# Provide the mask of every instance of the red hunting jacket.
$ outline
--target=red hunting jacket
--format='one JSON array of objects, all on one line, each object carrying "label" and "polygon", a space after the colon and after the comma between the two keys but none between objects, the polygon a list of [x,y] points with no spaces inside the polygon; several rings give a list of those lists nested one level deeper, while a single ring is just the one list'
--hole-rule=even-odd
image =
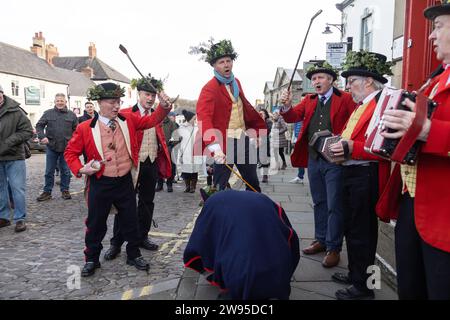
[{"label": "red hunting jacket", "polygon": [[[198,99],[196,110],[199,130],[195,139],[194,153],[198,155],[205,153],[206,155],[210,152],[205,147],[213,142],[217,142],[221,147],[223,152],[226,153],[226,131],[228,127],[231,115],[232,105],[232,101],[225,86],[219,82],[216,78],[212,78],[203,88]],[[239,87],[241,100],[242,100],[244,112],[244,120],[246,129],[254,129],[247,132],[250,137],[265,135],[263,130],[267,130],[265,122],[246,98],[243,92],[240,82],[236,79]]]},{"label": "red hunting jacket", "polygon": [[364,111],[356,125],[352,133],[350,138],[353,142],[353,151],[351,155],[351,159],[356,160],[374,160],[378,161],[378,170],[379,192],[379,196],[381,195],[387,183],[390,174],[391,166],[391,162],[366,152],[364,149],[365,140],[365,134],[372,117],[374,111],[376,107],[379,94],[377,97],[371,100],[369,104]]},{"label": "red hunting jacket", "polygon": [[[296,106],[281,114],[287,123],[295,123],[303,120],[303,125],[291,156],[291,162],[293,167],[302,167],[306,168],[308,165],[308,130],[310,122],[318,103],[318,94],[311,94],[304,97],[302,101]],[[354,111],[356,104],[353,100],[351,94],[333,88],[331,107],[331,124],[333,134],[340,134],[352,112]]]},{"label": "red hunting jacket", "polygon": [[[448,80],[450,76],[450,67],[434,80],[424,93],[429,96],[436,83],[439,83],[437,92],[433,99],[438,105],[431,119],[431,126],[427,142],[423,145],[418,157],[416,188],[414,203],[415,222],[417,230],[423,240],[430,245],[443,251],[450,252],[450,124],[450,84]],[[395,167],[387,186],[377,205],[377,213],[382,220],[396,219],[398,214],[402,183],[399,164]]]},{"label": "red hunting jacket", "polygon": [[[103,154],[100,135],[100,131],[98,121],[98,115],[93,118],[78,125],[64,152],[65,159],[71,171],[77,176],[80,170],[83,166],[79,158],[81,154],[85,153],[87,157],[87,161],[94,160],[103,160]],[[160,123],[165,117],[169,113],[170,109],[164,109],[159,105],[155,112],[148,116],[144,117],[140,117],[132,113],[125,114],[121,112],[117,117],[117,121],[124,135],[128,151],[132,159],[134,167],[138,168],[140,145],[137,138],[140,130],[148,129],[154,127]],[[102,176],[104,169],[102,165],[102,169],[95,174],[99,178]]]},{"label": "red hunting jacket", "polygon": [[[158,154],[156,160],[158,167],[159,172],[159,176],[164,179],[171,177],[171,160],[162,126],[162,121],[155,126],[158,143]],[[130,113],[136,115],[137,117],[141,117],[141,113],[139,112],[139,108],[137,104],[132,107],[120,110],[124,114],[128,114]],[[140,149],[143,138],[144,132],[141,130],[137,132],[137,141]]]}]

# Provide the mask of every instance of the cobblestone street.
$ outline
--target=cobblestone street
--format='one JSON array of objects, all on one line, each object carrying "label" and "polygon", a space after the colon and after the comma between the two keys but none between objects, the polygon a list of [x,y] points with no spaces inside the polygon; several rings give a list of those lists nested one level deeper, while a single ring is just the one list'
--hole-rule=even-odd
[{"label": "cobblestone street", "polygon": [[[199,194],[184,194],[182,180],[175,184],[173,194],[165,190],[156,194],[154,216],[159,228],[153,228],[149,236],[161,246],[157,252],[151,252],[141,249],[142,254],[150,263],[150,272],[146,273],[126,264],[125,247],[114,261],[104,261],[103,254],[108,247],[112,232],[113,214],[108,221],[108,231],[103,243],[104,247],[100,261],[102,265],[91,278],[81,278],[79,289],[73,288],[74,270],[80,270],[84,264],[84,221],[88,213],[82,192],[83,179],[71,179],[72,200],[63,200],[57,185],[53,192],[53,200],[39,203],[35,200],[42,190],[46,154],[35,154],[27,161],[28,189],[27,200],[28,210],[27,224],[29,229],[22,233],[14,233],[14,225],[0,229],[0,299],[37,299],[142,300],[216,300],[219,292],[217,288],[206,282],[205,277],[183,266],[182,255],[199,212]],[[298,172],[293,167],[269,176],[269,184],[262,184],[262,192],[283,206],[300,238],[302,249],[314,239],[314,218],[308,184],[292,184],[288,182]],[[303,256],[291,281],[291,300],[310,300],[335,299],[334,292],[346,286],[332,282],[330,277],[335,271],[346,272],[348,263],[345,245],[339,265],[331,269],[325,269],[321,265],[324,253],[313,256]],[[396,294],[382,278],[381,290],[377,290],[376,299],[396,299]],[[230,182],[234,189],[244,189],[244,184],[232,175]]]},{"label": "cobblestone street", "polygon": [[139,289],[140,295],[154,293],[158,286],[163,290],[175,288],[184,271],[182,260],[182,254],[191,230],[195,216],[199,210],[199,194],[184,194],[182,183],[174,184],[174,193],[158,192],[155,198],[155,219],[159,228],[152,227],[151,238],[160,245],[160,251],[152,252],[141,249],[142,254],[150,263],[150,270],[148,274],[126,264],[126,256],[124,248],[118,258],[112,261],[104,261],[103,254],[108,247],[112,231],[113,215],[108,220],[108,232],[103,242],[104,247],[100,261],[102,265],[91,278],[81,278],[81,289],[70,290],[67,285],[68,278],[74,274],[67,271],[74,266],[81,268],[84,264],[84,221],[88,214],[82,191],[84,180],[72,177],[71,186],[72,200],[63,200],[58,186],[53,187],[53,199],[45,202],[37,202],[36,197],[42,192],[45,166],[45,154],[33,154],[27,162],[27,231],[20,233],[14,233],[14,225],[0,229],[0,299],[118,299],[131,294],[131,290]]}]

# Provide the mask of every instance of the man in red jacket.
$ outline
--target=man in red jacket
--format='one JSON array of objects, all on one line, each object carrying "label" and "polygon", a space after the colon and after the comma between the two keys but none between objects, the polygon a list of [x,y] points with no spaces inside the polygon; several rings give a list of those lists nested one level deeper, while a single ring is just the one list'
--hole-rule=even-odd
[{"label": "man in red jacket", "polygon": [[[167,179],[171,174],[171,162],[163,130],[160,123],[152,128],[137,132],[137,137],[139,148],[139,166],[136,174],[138,177],[136,189],[138,194],[138,210],[140,247],[149,250],[154,251],[158,250],[158,245],[149,239],[148,235],[150,231],[153,217],[154,207],[155,188],[158,178],[158,174]],[[137,81],[138,101],[133,107],[121,110],[123,114],[131,114],[140,118],[145,116],[154,112],[152,108],[155,103],[157,93],[154,89],[162,90],[162,82],[149,76],[146,80],[142,78]],[[119,224],[119,218],[116,214],[114,222],[113,235],[110,241],[111,246],[106,252],[104,256],[106,260],[111,260],[117,257],[125,240],[120,231]],[[153,86],[153,88],[147,84],[148,80]]]},{"label": "man in red jacket", "polygon": [[199,52],[206,53],[206,60],[214,69],[214,76],[203,88],[199,97],[196,110],[199,127],[199,131],[195,141],[194,154],[212,153],[216,162],[214,168],[213,184],[222,190],[226,188],[231,172],[223,163],[226,162],[231,165],[235,164],[243,178],[255,189],[260,192],[257,170],[256,144],[260,135],[266,135],[266,125],[258,113],[248,101],[245,96],[239,81],[232,73],[233,61],[237,56],[229,40],[223,40],[207,49],[200,47]]},{"label": "man in red jacket", "polygon": [[306,75],[311,81],[316,93],[307,95],[297,106],[291,108],[292,100],[291,92],[283,91],[281,98],[281,102],[284,106],[281,113],[286,122],[291,123],[303,121],[303,125],[291,156],[291,162],[294,167],[308,168],[308,175],[314,207],[315,233],[315,239],[309,247],[303,249],[303,254],[314,254],[326,251],[327,253],[323,260],[322,265],[327,268],[336,266],[339,262],[343,238],[342,203],[342,167],[336,164],[329,163],[318,154],[308,143],[316,132],[328,130],[334,134],[340,134],[344,126],[356,106],[350,94],[337,89],[332,85],[338,76],[329,64],[319,64],[309,69]]},{"label": "man in red jacket", "polygon": [[[395,234],[398,293],[400,299],[429,299],[450,300],[450,208],[449,185],[450,175],[450,27],[450,1],[444,0],[441,5],[427,8],[424,13],[426,18],[434,22],[434,29],[429,37],[433,43],[438,60],[443,61],[446,70],[429,81],[423,93],[438,104],[430,120],[425,121],[417,140],[424,142],[419,153],[416,166],[396,165],[388,186],[377,206],[377,212],[386,218],[397,219]],[[384,133],[385,138],[401,138],[410,127],[415,115],[414,111],[389,110],[384,113],[383,123],[387,127],[398,131],[394,133]],[[415,104],[409,100],[405,103],[411,110],[415,110]]]},{"label": "man in red jacket", "polygon": [[[139,145],[137,139],[137,131],[154,127],[163,120],[170,110],[170,106],[167,102],[168,98],[164,93],[160,94],[160,105],[154,113],[150,116],[139,117],[133,114],[125,114],[119,113],[120,103],[120,97],[124,96],[124,89],[113,83],[104,83],[89,89],[88,96],[90,100],[98,100],[99,106],[99,114],[92,119],[84,122],[78,126],[65,151],[64,156],[71,171],[78,177],[87,174],[88,216],[86,220],[85,253],[86,263],[82,271],[82,276],[90,276],[95,273],[95,269],[100,267],[99,257],[102,249],[102,242],[107,230],[106,222],[112,205],[117,207],[122,237],[127,241],[127,264],[133,265],[140,270],[149,270],[149,265],[141,255],[139,248],[142,240],[138,234],[138,220],[136,206],[136,197],[131,170],[139,166]],[[83,151],[86,156],[88,163],[83,166],[79,158]]]},{"label": "man in red jacket", "polygon": [[390,162],[365,152],[364,148],[365,140],[365,135],[385,83],[389,82],[383,75],[391,75],[390,64],[386,62],[386,56],[365,51],[355,52],[350,51],[347,55],[342,76],[347,78],[347,88],[351,93],[358,106],[349,119],[341,135],[342,139],[329,147],[336,157],[344,156],[347,160],[342,163],[343,171],[343,200],[344,234],[346,240],[349,274],[334,273],[332,279],[337,282],[349,284],[349,287],[336,291],[336,297],[340,300],[351,300],[374,299],[374,292],[372,287],[368,287],[367,282],[369,275],[367,271],[368,267],[374,265],[377,245],[378,231],[378,222],[375,208],[380,193],[384,188],[390,172]]}]

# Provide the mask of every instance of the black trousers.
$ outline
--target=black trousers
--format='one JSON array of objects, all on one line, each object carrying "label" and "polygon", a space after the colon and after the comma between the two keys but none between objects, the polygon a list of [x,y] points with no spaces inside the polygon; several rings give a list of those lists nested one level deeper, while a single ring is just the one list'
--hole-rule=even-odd
[{"label": "black trousers", "polygon": [[[256,148],[250,145],[249,137],[245,136],[244,138],[238,139],[227,139],[227,164],[231,167],[236,164],[241,176],[254,188],[259,192],[261,191],[257,174],[257,152]],[[214,166],[213,182],[214,186],[218,186],[219,190],[223,190],[225,189],[232,172],[224,165],[215,163]],[[246,190],[251,190],[247,185],[246,186]]]},{"label": "black trousers", "polygon": [[367,272],[367,268],[375,263],[375,259],[378,234],[378,221],[375,210],[376,203],[378,199],[378,163],[371,163],[367,166],[359,165],[343,167],[343,203],[344,225],[344,235],[346,239],[348,258],[349,277],[353,285],[360,290],[364,291],[368,290],[366,282],[369,276]]},{"label": "black trousers", "polygon": [[407,193],[402,196],[399,214],[395,229],[395,241],[396,259],[398,290],[399,299],[404,300],[417,300],[422,299],[445,300],[450,300],[450,253],[438,249],[431,246],[424,242],[417,231],[414,219],[414,199]]},{"label": "black trousers", "polygon": [[[150,231],[153,217],[154,207],[155,188],[158,177],[158,168],[156,162],[151,162],[148,157],[145,162],[141,162],[140,167],[137,187],[138,199],[137,213],[138,219],[138,237],[141,242],[147,239],[149,231]],[[126,241],[121,230],[119,221],[120,217],[116,216],[114,221],[113,236],[110,243],[115,246],[121,246]]]},{"label": "black trousers", "polygon": [[283,163],[285,164],[286,162],[284,152],[284,148],[280,147],[278,151],[278,155],[279,154],[281,158]]},{"label": "black trousers", "polygon": [[128,243],[126,249],[128,257],[132,259],[140,256],[138,230],[138,219],[136,211],[136,202],[134,189],[131,174],[116,178],[104,177],[98,178],[94,176],[89,177],[88,196],[88,217],[85,224],[87,228],[85,238],[86,249],[84,250],[86,261],[98,262],[102,247],[102,241],[107,231],[107,219],[113,204],[118,209],[117,220],[118,227],[120,225],[121,234]]}]

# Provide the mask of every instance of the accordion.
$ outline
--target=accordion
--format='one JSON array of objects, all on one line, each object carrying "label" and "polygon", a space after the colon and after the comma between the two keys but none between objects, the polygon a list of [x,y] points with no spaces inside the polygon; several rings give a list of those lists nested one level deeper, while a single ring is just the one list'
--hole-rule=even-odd
[{"label": "accordion", "polygon": [[[424,121],[427,116],[429,119],[437,104],[421,94],[419,96],[404,90],[385,87],[382,92],[372,117],[365,135],[366,139],[364,147],[365,151],[383,158],[404,164],[413,165],[417,162],[417,156],[422,142],[416,140]],[[385,110],[390,110],[394,109],[410,111],[408,107],[402,105],[402,102],[407,98],[416,103],[416,119],[408,132],[401,139],[390,139],[384,137],[380,134],[386,130],[390,133],[396,130],[382,128],[381,119]]]},{"label": "accordion", "polygon": [[314,133],[308,145],[320,154],[327,162],[334,163],[342,162],[346,160],[345,156],[335,157],[330,150],[330,145],[331,145],[341,140],[341,136],[337,135],[333,135],[329,130],[324,130],[326,131],[321,131]]}]

